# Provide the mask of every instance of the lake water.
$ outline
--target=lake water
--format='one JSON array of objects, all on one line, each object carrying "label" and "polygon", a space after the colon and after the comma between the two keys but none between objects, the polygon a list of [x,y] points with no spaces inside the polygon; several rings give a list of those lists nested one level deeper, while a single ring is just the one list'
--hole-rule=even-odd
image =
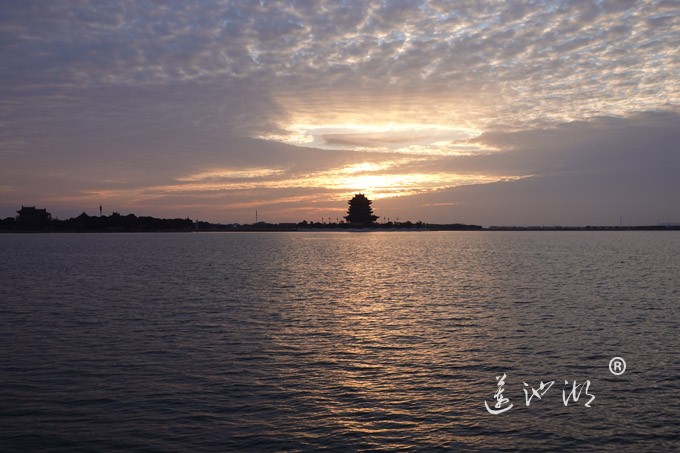
[{"label": "lake water", "polygon": [[[0,240],[0,450],[178,451],[369,450],[456,450],[664,451],[680,449],[680,335],[680,234],[673,232],[381,232],[358,233],[2,234]],[[539,388],[540,381],[554,384],[527,407],[524,389]],[[493,416],[484,405],[496,410],[497,377],[505,375],[500,408],[513,408]],[[617,377],[608,367],[613,357],[624,358],[627,370]],[[578,400],[569,399],[575,381],[582,393]]]}]

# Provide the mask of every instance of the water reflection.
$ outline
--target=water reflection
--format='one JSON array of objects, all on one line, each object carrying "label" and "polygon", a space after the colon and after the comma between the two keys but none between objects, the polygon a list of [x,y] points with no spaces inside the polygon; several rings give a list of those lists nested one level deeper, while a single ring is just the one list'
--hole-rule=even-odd
[{"label": "water reflection", "polygon": [[[449,448],[458,450],[517,449],[615,449],[678,448],[678,438],[672,427],[680,412],[666,403],[678,392],[678,320],[675,308],[680,270],[680,244],[668,233],[504,233],[476,232],[335,234],[308,233],[145,235],[41,235],[2,237],[1,334],[8,346],[0,361],[5,409],[1,439],[5,445],[26,447],[121,448],[153,445],[160,449],[316,450]],[[589,380],[595,399],[591,407],[562,404],[563,381]],[[508,413],[492,417],[483,406],[496,392],[496,376],[507,373],[505,394],[515,405]],[[524,405],[523,381],[536,386],[542,380],[556,383],[543,399]],[[629,368],[621,378],[608,373],[609,358],[625,356]]]}]

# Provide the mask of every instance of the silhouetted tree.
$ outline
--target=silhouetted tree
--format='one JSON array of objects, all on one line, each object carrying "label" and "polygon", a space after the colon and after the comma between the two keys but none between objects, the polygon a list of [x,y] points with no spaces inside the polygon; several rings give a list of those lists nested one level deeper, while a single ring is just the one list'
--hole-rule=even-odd
[{"label": "silhouetted tree", "polygon": [[352,199],[348,201],[349,206],[348,211],[348,215],[344,217],[349,223],[358,223],[366,225],[370,225],[377,220],[380,216],[373,215],[373,211],[371,207],[372,201],[362,194],[356,194]]}]

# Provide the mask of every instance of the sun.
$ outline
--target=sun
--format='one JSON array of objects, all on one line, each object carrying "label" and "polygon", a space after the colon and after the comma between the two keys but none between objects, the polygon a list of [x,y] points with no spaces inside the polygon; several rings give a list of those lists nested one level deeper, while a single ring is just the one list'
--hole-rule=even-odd
[{"label": "sun", "polygon": [[432,175],[426,174],[391,174],[387,175],[374,174],[347,176],[339,176],[331,183],[338,188],[348,190],[347,194],[359,191],[366,194],[374,199],[377,199],[414,194],[429,186],[435,185]]},{"label": "sun", "polygon": [[[476,139],[484,131],[464,122],[448,122],[453,116],[442,116],[438,118],[407,109],[402,112],[394,110],[379,111],[372,106],[362,110],[355,105],[344,109],[328,106],[328,110],[312,112],[294,108],[286,122],[278,125],[277,132],[264,135],[257,138],[323,151],[356,152],[356,163],[319,171],[299,181],[301,187],[322,187],[331,191],[332,197],[345,198],[355,193],[363,193],[374,199],[408,196],[463,185],[495,181],[500,178],[477,174],[465,174],[431,165],[426,162],[448,157],[478,155],[495,151]],[[342,154],[343,158],[351,160],[352,156]]]}]

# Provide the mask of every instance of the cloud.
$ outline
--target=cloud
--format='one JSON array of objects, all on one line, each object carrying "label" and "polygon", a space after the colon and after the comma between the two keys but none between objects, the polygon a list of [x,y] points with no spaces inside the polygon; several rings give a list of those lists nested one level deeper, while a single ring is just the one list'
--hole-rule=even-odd
[{"label": "cloud", "polygon": [[[673,104],[679,100],[675,43],[680,36],[680,17],[666,2],[563,2],[532,5],[462,2],[452,7],[448,2],[330,2],[326,3],[288,2],[123,2],[112,4],[85,1],[78,4],[11,2],[4,4],[0,30],[3,35],[3,95],[79,88],[163,86],[168,91],[174,84],[188,82],[208,86],[206,91],[196,90],[197,97],[220,86],[228,92],[262,93],[264,98],[290,93],[299,100],[325,93],[352,98],[368,92],[379,100],[402,94],[405,103],[430,103],[452,111],[445,117],[458,122],[472,113],[478,126],[496,123],[525,126],[541,119],[584,119],[596,114],[621,114],[658,105],[660,95]],[[266,100],[256,109],[262,120],[286,123]],[[355,113],[368,107],[373,112],[382,108],[357,101]],[[253,117],[233,118],[246,128]],[[282,105],[294,117],[297,105]]]},{"label": "cloud", "polygon": [[[455,185],[497,181],[496,187],[525,187],[571,174],[586,179],[585,164],[604,179],[610,172],[665,171],[666,167],[650,168],[635,144],[648,135],[671,134],[680,98],[680,64],[675,43],[680,41],[680,15],[675,1],[455,2],[437,0],[373,2],[262,1],[150,2],[43,2],[7,0],[0,11],[0,155],[2,159],[0,203],[8,216],[15,204],[45,201],[63,206],[64,213],[108,195],[119,205],[202,215],[243,215],[229,206],[276,202],[276,193],[289,202],[278,211],[294,218],[293,209],[331,209],[322,196],[335,200],[346,191],[337,182],[372,185],[375,190],[412,193],[446,189],[443,193],[460,194],[483,189],[450,189]],[[249,187],[207,191],[189,190],[190,183],[237,183]],[[351,183],[342,168],[368,163],[381,169],[354,175]],[[612,146],[612,136],[621,137],[619,154],[602,152]],[[323,185],[318,178],[337,179]],[[646,110],[671,113],[638,114]]]},{"label": "cloud", "polygon": [[[392,216],[408,214],[435,221],[447,222],[458,221],[494,225],[614,225],[622,216],[626,224],[655,224],[657,220],[680,219],[680,207],[676,201],[680,186],[677,175],[680,170],[680,155],[677,151],[677,144],[680,139],[680,114],[673,112],[647,112],[621,118],[603,117],[590,121],[566,123],[548,129],[486,134],[479,139],[506,151],[480,156],[471,156],[438,161],[436,168],[441,170],[450,167],[462,171],[480,171],[492,173],[502,170],[528,176],[517,180],[471,185],[422,194],[402,199],[383,200],[381,204]],[[450,208],[434,208],[448,203],[457,203]]]}]

